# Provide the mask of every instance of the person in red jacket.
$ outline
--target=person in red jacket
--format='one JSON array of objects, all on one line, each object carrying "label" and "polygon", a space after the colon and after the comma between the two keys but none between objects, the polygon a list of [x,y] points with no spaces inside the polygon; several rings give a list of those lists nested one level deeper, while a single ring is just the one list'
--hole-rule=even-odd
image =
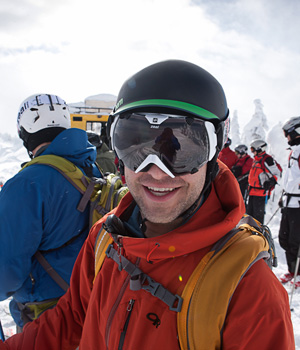
[{"label": "person in red jacket", "polygon": [[277,179],[281,174],[282,169],[277,164],[273,157],[266,153],[267,143],[263,140],[258,139],[251,142],[251,151],[254,155],[254,160],[249,173],[248,182],[249,183],[248,190],[249,194],[247,208],[247,213],[262,223],[264,222],[265,206],[271,192],[277,183]]},{"label": "person in red jacket", "polygon": [[228,137],[227,140],[224,145],[223,148],[220,153],[218,159],[220,160],[230,169],[235,165],[238,159],[237,154],[236,156],[235,152],[230,149],[231,141],[230,137],[229,139]]},{"label": "person in red jacket", "polygon": [[235,152],[238,158],[236,162],[231,169],[231,170],[237,179],[238,182],[240,187],[243,198],[245,199],[246,192],[248,185],[248,180],[249,172],[252,166],[253,160],[247,153],[248,149],[246,145],[242,144],[235,147]]},{"label": "person in red jacket", "polygon": [[[75,264],[69,290],[55,308],[46,312],[37,320],[25,326],[23,333],[13,336],[0,345],[0,350],[25,349],[75,349],[78,345],[81,350],[114,349],[181,350],[177,320],[186,284],[196,267],[205,265],[213,253],[211,249],[237,225],[246,209],[236,180],[230,170],[216,159],[223,144],[224,123],[229,114],[223,89],[215,78],[199,66],[181,60],[166,60],[145,68],[126,80],[118,94],[118,102],[109,120],[108,129],[112,146],[118,157],[130,191],[122,200],[119,206],[94,225]],[[263,259],[257,259],[248,269],[225,308],[225,320],[215,335],[223,350],[262,349],[293,350],[295,346],[287,293]],[[178,144],[171,161],[161,148],[155,147],[155,141],[165,128],[171,128]],[[95,277],[95,257],[99,248],[95,244],[98,235],[104,228],[112,242],[107,251],[101,268]],[[199,327],[200,337],[206,337],[206,333]],[[199,317],[211,318],[210,313]],[[218,277],[213,275],[214,287]],[[226,272],[231,276],[231,270]]]}]

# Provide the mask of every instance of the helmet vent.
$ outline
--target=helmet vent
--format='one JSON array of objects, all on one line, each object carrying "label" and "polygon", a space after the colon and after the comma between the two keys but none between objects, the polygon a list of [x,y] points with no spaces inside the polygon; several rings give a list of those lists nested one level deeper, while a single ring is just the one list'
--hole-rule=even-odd
[{"label": "helmet vent", "polygon": [[35,124],[40,117],[38,114],[34,119],[34,122]]}]

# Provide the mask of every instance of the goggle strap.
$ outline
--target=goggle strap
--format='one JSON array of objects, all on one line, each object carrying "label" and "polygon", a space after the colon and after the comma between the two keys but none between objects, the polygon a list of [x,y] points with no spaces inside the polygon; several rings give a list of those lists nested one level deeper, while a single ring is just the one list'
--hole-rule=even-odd
[{"label": "goggle strap", "polygon": [[207,131],[209,143],[209,157],[208,161],[211,161],[216,153],[217,143],[217,137],[214,125],[212,123],[205,121],[204,123]]}]

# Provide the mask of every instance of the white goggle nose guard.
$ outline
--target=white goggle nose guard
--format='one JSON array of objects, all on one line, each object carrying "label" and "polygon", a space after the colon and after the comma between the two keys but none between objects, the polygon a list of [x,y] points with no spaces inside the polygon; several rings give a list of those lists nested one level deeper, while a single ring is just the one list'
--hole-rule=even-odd
[{"label": "white goggle nose guard", "polygon": [[153,164],[157,166],[164,172],[172,178],[176,178],[175,177],[172,173],[164,164],[159,158],[157,155],[149,154],[146,158],[140,165],[136,170],[135,173],[137,173],[141,171],[150,164]]}]

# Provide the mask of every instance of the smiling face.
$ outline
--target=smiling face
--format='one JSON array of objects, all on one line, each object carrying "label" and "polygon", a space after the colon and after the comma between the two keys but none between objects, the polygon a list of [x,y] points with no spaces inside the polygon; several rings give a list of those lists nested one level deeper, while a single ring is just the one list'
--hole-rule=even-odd
[{"label": "smiling face", "polygon": [[161,225],[165,225],[163,231],[167,232],[178,225],[178,217],[195,203],[199,197],[205,183],[206,171],[206,164],[193,174],[187,174],[180,176],[176,176],[172,178],[155,165],[152,165],[150,169],[146,172],[142,172],[136,173],[125,167],[125,174],[126,182],[131,193],[138,205],[141,211],[142,217],[147,220],[146,225],[148,229],[151,224],[155,224],[157,230]]}]

